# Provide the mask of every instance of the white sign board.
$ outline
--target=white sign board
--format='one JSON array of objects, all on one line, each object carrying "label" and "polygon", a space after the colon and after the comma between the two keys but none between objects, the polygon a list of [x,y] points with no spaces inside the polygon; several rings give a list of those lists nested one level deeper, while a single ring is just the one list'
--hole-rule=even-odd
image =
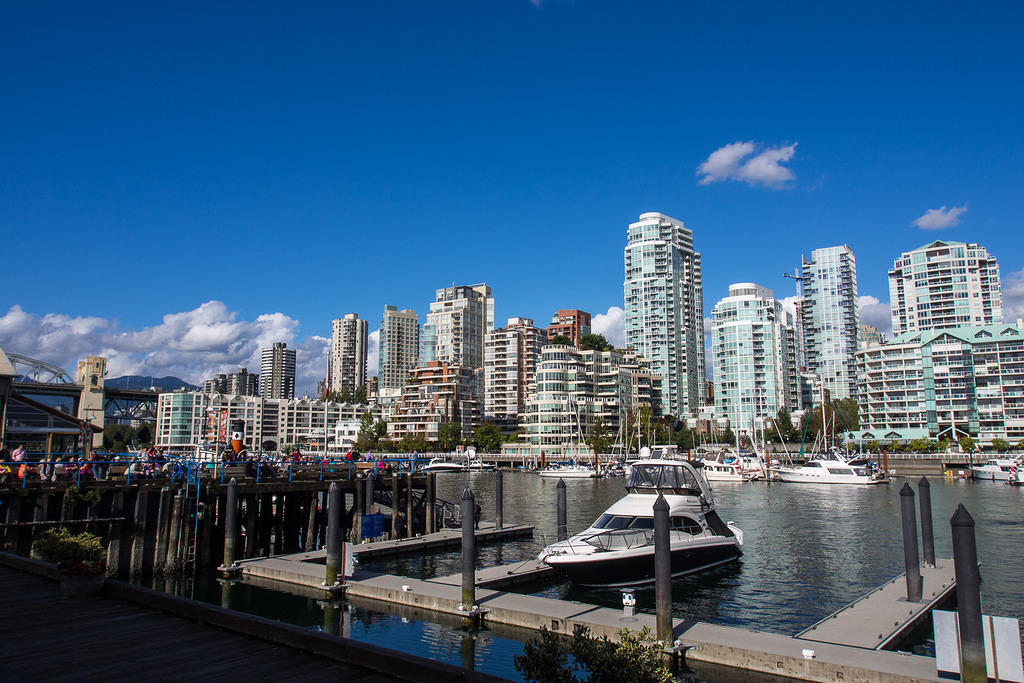
[{"label": "white sign board", "polygon": [[[989,681],[1013,683],[1024,683],[1024,668],[1018,619],[983,615],[984,648],[986,653],[987,675]],[[940,610],[934,610],[932,614],[934,627],[937,673],[939,678],[957,681],[961,680],[958,624],[956,612]]]},{"label": "white sign board", "polygon": [[344,577],[349,578],[353,576],[354,570],[354,565],[353,544],[349,542],[342,542],[341,546],[342,560],[342,573]]}]

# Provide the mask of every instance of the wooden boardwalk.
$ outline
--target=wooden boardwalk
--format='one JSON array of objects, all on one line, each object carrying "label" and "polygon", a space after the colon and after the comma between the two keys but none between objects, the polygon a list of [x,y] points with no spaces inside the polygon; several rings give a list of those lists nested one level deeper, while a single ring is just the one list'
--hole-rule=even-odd
[{"label": "wooden boardwalk", "polygon": [[6,615],[0,620],[0,667],[6,681],[151,679],[156,680],[219,680],[242,679],[260,681],[343,680],[369,683],[399,679],[378,674],[355,664],[343,663],[270,642],[264,642],[117,600],[94,598],[61,599],[55,581],[0,567],[0,614]]},{"label": "wooden boardwalk", "polygon": [[275,681],[352,681],[363,683],[410,680],[438,683],[467,682],[496,683],[505,679],[404,653],[186,599],[109,579],[100,598],[60,598],[54,566],[0,552],[0,643],[0,668],[2,681],[109,681],[124,680],[195,681],[218,680]]},{"label": "wooden boardwalk", "polygon": [[845,606],[836,612],[799,633],[796,637],[805,640],[871,649],[882,649],[899,638],[901,634],[917,625],[939,604],[945,600],[955,588],[955,575],[952,560],[937,560],[937,567],[922,567],[923,589],[923,598],[921,602],[914,603],[906,601],[906,585],[905,574],[900,575]]}]

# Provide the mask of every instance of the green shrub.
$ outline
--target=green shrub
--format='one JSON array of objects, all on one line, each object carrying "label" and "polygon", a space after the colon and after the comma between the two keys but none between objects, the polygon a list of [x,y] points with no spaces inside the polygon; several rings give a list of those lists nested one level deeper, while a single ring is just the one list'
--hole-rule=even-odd
[{"label": "green shrub", "polygon": [[105,549],[99,536],[85,532],[74,535],[65,527],[58,527],[46,531],[35,547],[36,552],[43,560],[56,564],[63,571],[78,575],[98,574],[105,572]]},{"label": "green shrub", "polygon": [[[545,683],[579,683],[583,681],[590,683],[667,683],[673,680],[671,672],[662,662],[662,644],[653,638],[649,627],[645,627],[638,633],[625,629],[619,631],[620,642],[614,643],[605,636],[601,638],[593,638],[586,627],[581,628],[571,637],[553,633],[542,627],[538,638],[525,644],[523,654],[514,658],[515,669],[527,680]],[[583,674],[577,678],[576,672]]]}]

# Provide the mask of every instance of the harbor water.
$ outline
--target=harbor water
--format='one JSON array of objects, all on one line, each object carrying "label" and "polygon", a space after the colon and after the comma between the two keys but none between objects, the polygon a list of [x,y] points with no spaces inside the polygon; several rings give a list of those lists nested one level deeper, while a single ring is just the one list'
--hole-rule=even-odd
[{"label": "harbor water", "polygon": [[[720,516],[737,524],[745,534],[743,556],[737,563],[674,581],[673,616],[791,636],[902,572],[903,557],[898,491],[904,480],[894,480],[893,484],[876,486],[834,486],[751,483],[714,483],[714,493]],[[975,519],[985,614],[1024,618],[1024,597],[1018,585],[1023,564],[1018,553],[1024,542],[1024,487],[1012,487],[1000,482],[975,482],[934,478],[930,479],[937,558],[951,557],[949,518],[962,502]],[[384,606],[348,605],[341,608],[336,629],[345,636],[515,679],[513,660],[530,632],[498,627],[467,634],[455,623],[398,615]],[[525,473],[504,474],[504,520],[535,526],[535,540],[481,546],[476,560],[479,567],[530,560],[555,534],[556,480]],[[324,628],[325,610],[317,601],[237,584],[232,590],[230,607],[312,628]],[[625,492],[623,478],[566,480],[569,530],[572,534],[585,528]],[[460,572],[458,551],[363,562],[358,569],[424,579]],[[457,502],[465,486],[471,487],[482,507],[484,520],[494,519],[494,473],[480,472],[437,475],[438,498]],[[517,591],[617,608],[621,606],[619,590],[576,587],[558,579],[517,587]],[[220,603],[220,587],[211,577],[187,587],[197,599]],[[930,629],[923,629],[917,640],[902,647],[919,654],[931,654]],[[641,588],[636,592],[638,610],[654,612],[654,588]],[[731,677],[704,673],[689,680],[727,680]]]}]

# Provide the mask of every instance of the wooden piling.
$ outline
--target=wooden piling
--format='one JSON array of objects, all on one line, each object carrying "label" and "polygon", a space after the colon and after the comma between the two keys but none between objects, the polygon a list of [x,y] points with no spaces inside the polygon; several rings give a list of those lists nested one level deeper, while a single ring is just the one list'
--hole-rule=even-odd
[{"label": "wooden piling", "polygon": [[400,510],[400,492],[399,485],[400,483],[398,473],[394,472],[391,477],[391,526],[390,535],[393,540],[399,538],[399,530],[398,517]]},{"label": "wooden piling", "polygon": [[[106,568],[106,573],[110,578],[119,576],[120,563],[122,530],[125,525],[119,521],[110,522],[108,534],[109,538],[107,545]],[[112,498],[110,509],[110,517],[124,516],[124,492],[116,491]]]},{"label": "wooden piling", "polygon": [[139,488],[135,498],[133,524],[131,530],[132,537],[130,565],[129,571],[131,579],[142,577],[144,562],[146,523],[148,514],[148,491],[144,488]]},{"label": "wooden piling", "polygon": [[258,510],[259,504],[258,497],[254,495],[250,495],[245,498],[246,515],[245,530],[245,542],[243,554],[245,558],[255,557],[257,553],[258,523]]},{"label": "wooden piling", "polygon": [[160,489],[158,511],[156,525],[156,546],[154,556],[154,573],[162,573],[166,561],[171,510],[172,494],[169,486],[165,486]]},{"label": "wooden piling", "polygon": [[168,545],[165,559],[164,568],[165,573],[174,573],[180,570],[179,555],[178,554],[183,502],[183,496],[179,493],[173,497],[171,509],[169,530],[168,537]]},{"label": "wooden piling", "polygon": [[436,484],[434,471],[426,473],[425,490],[424,494],[426,499],[425,508],[425,533],[432,533],[437,531],[436,524],[436,515],[435,511],[436,503]]},{"label": "wooden piling", "polygon": [[413,494],[413,476],[411,471],[406,476],[406,496],[405,537],[413,537],[413,515],[414,511]]},{"label": "wooden piling", "polygon": [[318,506],[319,492],[313,492],[307,496],[307,523],[305,531],[305,540],[303,549],[306,553],[314,550],[317,536]]}]

